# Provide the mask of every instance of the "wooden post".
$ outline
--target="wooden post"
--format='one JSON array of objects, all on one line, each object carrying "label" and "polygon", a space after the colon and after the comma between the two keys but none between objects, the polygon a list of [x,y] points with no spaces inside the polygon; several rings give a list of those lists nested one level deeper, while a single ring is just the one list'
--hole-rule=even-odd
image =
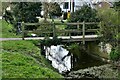
[{"label": "wooden post", "polygon": [[22,40],[24,40],[24,26],[25,28],[24,22],[22,22]]},{"label": "wooden post", "polygon": [[55,29],[55,24],[53,20],[53,38],[57,37],[56,36]]},{"label": "wooden post", "polygon": [[83,21],[82,34],[83,32],[82,36],[83,34],[83,45],[85,45],[85,21]]},{"label": "wooden post", "polygon": [[[79,24],[77,24],[77,29],[79,29]],[[79,23],[79,21],[76,22]]]}]

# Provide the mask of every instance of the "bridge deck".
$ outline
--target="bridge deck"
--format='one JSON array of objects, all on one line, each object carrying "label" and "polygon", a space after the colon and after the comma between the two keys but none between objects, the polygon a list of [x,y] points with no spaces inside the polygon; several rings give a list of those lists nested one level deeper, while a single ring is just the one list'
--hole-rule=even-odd
[{"label": "bridge deck", "polygon": [[[82,41],[83,40],[83,36],[58,36],[58,38],[60,38],[64,41],[62,42],[71,41]],[[99,35],[85,35],[85,41],[94,41],[98,39]],[[27,37],[29,38],[24,38],[24,40],[42,40],[46,37]],[[13,40],[22,40],[22,38],[0,38],[0,41]],[[48,37],[51,39],[53,39],[53,37]]]}]

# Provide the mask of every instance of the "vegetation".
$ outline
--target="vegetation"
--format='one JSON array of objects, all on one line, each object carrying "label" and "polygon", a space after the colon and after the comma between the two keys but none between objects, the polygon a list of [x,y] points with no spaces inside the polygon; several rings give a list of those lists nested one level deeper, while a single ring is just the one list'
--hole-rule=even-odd
[{"label": "vegetation", "polygon": [[53,3],[51,1],[50,5],[49,14],[51,16],[58,16],[58,17],[62,15],[60,6],[59,5],[57,2]]},{"label": "vegetation", "polygon": [[90,7],[86,5],[85,5],[81,7],[82,8],[78,10],[74,13],[71,13],[71,15],[69,19],[68,18],[68,22],[77,22],[77,21],[81,22],[85,21],[86,22],[95,22],[99,21],[98,17],[97,16],[97,11],[94,9],[93,9]]},{"label": "vegetation", "polygon": [[110,54],[110,58],[113,60],[118,60],[120,56],[120,51],[119,53],[118,46],[119,34],[120,34],[118,30],[119,30],[119,26],[120,20],[119,20],[115,17],[118,16],[118,12],[114,9],[108,8],[104,9],[98,9],[98,14],[100,18],[101,22],[100,26],[101,24],[100,30],[101,28],[100,33],[100,35],[102,35],[101,41],[105,43],[107,43],[111,44],[113,48],[111,53]]},{"label": "vegetation", "polygon": [[90,7],[86,5],[82,6],[84,7],[80,7],[82,8],[78,10],[74,13],[71,13],[71,15],[68,21],[71,22],[77,22],[77,21],[81,22],[85,21],[86,22],[94,22],[99,21],[97,15],[97,11],[94,9],[93,9]]},{"label": "vegetation", "polygon": [[[2,50],[1,54],[2,56],[3,78],[49,78],[63,78],[63,76],[62,76],[55,71],[51,66],[47,60],[41,55],[40,50],[37,46],[36,48],[37,43],[39,43],[39,41],[34,41],[30,40],[32,41],[2,41],[2,43],[3,47],[0,46],[0,47]],[[119,17],[119,13],[116,10],[117,7],[114,8],[116,9],[108,9],[110,8],[102,9],[98,9],[98,13],[95,9],[93,9],[88,6],[84,5],[81,9],[76,11],[77,12],[71,13],[70,19],[69,17],[68,22],[84,22],[82,21],[89,22],[97,22],[101,21],[101,25],[99,34],[103,36],[101,40],[102,42],[106,43],[110,43],[113,47],[111,52],[110,55],[111,60],[115,60],[115,61],[120,59],[120,46],[118,45],[118,41],[120,38],[119,26],[120,20],[115,18],[117,17],[115,16]],[[17,22],[24,22],[33,23],[38,22],[37,16],[42,16],[40,15],[41,9],[41,3],[33,3],[25,2],[22,2],[18,3],[13,3],[13,12],[5,11],[6,14],[4,16],[5,20],[9,22],[8,23],[3,20],[0,20],[0,23],[2,23],[2,27],[0,27],[0,28],[2,31],[2,33],[0,35],[2,35],[2,37],[18,37],[20,36],[16,36],[15,31],[16,30],[18,25]],[[56,3],[49,3],[51,4],[45,3],[44,5],[43,3],[45,15],[44,13],[45,22],[48,14],[51,16],[59,16],[61,15],[61,11],[60,6]],[[53,45],[57,45],[61,44],[61,39],[54,37],[53,39],[45,38],[44,40],[40,41],[41,45],[49,46]],[[74,53],[75,57],[79,57],[83,54],[81,49],[78,44],[73,44],[71,45],[70,46],[70,52]],[[34,29],[47,30],[45,29],[52,31],[52,28],[50,24],[47,29],[46,26],[41,27],[35,26],[26,27],[26,29],[32,30]],[[74,29],[74,27],[62,26],[61,30],[66,28],[69,29]],[[92,26],[95,28],[99,27],[96,25],[92,25],[90,26],[88,25],[86,26],[92,28]],[[114,5],[119,6],[119,2]],[[51,35],[52,34],[47,34],[47,36]],[[87,59],[90,58],[91,57],[86,57]],[[89,61],[87,60],[88,62],[89,65]],[[46,23],[50,23],[48,22],[46,22]],[[82,53],[81,54],[77,54],[80,53]]]},{"label": "vegetation", "polygon": [[51,69],[51,67],[49,63],[45,60],[43,56],[41,56],[39,48],[38,48],[32,43],[38,43],[35,41],[3,41],[2,44],[3,44],[2,57],[2,67],[3,73],[2,77],[5,78],[62,78],[62,76]]},{"label": "vegetation", "polygon": [[117,39],[118,29],[118,25],[117,27],[118,23],[118,19],[117,21],[116,16],[118,15],[116,11],[113,9],[106,9],[108,10],[104,9],[106,10],[102,9],[99,9],[98,15],[100,16],[101,20],[101,33],[103,36],[102,41],[107,42],[113,45],[113,47],[115,47],[117,43]]},{"label": "vegetation", "polygon": [[31,23],[38,22],[38,18],[37,20],[36,16],[41,16],[40,11],[41,13],[41,6],[42,4],[38,2],[22,2],[18,3],[12,3],[16,6],[13,8],[13,14],[15,17],[15,19],[18,23],[20,20],[20,22],[24,21],[25,22],[30,22]]},{"label": "vegetation", "polygon": [[48,13],[51,18],[54,16],[58,16],[58,17],[62,15],[61,13],[61,9],[58,3],[54,2],[56,3],[50,2],[51,3],[45,2],[43,3],[44,9],[44,15],[43,16],[45,21],[46,21],[48,17]]},{"label": "vegetation", "polygon": [[[40,16],[41,16],[40,11],[41,13],[41,6],[42,4],[38,2],[23,2],[17,3],[19,2],[15,3],[17,2],[12,2],[12,7],[11,11],[5,11],[4,17],[6,21],[7,21],[14,25],[15,29],[17,30],[18,29],[17,25],[18,27],[18,22],[19,22],[22,23],[20,22],[30,23],[34,23],[40,21],[35,17]],[[28,29],[34,29],[37,27],[35,26],[29,26]]]},{"label": "vegetation", "polygon": [[118,48],[116,49],[117,48],[113,49],[112,50],[110,54],[110,58],[113,60],[118,60],[120,56],[120,50]]},{"label": "vegetation", "polygon": [[0,30],[1,30],[0,34],[1,36],[0,37],[6,38],[15,37],[20,37],[20,35],[16,35],[13,25],[8,23],[4,20],[0,20],[0,25],[1,23]]},{"label": "vegetation", "polygon": [[56,45],[54,46],[62,44],[61,43],[61,39],[59,39],[56,37],[52,38],[54,39],[45,38],[44,40],[41,40],[40,44],[41,42],[41,46],[42,45],[50,47],[52,45]]},{"label": "vegetation", "polygon": [[[86,5],[85,5],[80,8],[82,9],[77,10],[73,13],[71,13],[70,18],[69,17],[68,22],[84,22],[82,21],[89,22],[99,22],[99,19],[97,15],[97,11],[94,9],[93,9],[90,7]],[[90,25],[85,25],[86,27],[84,28],[89,29],[87,28],[91,29],[94,28],[92,29],[98,28],[96,24],[92,24]],[[76,26],[68,26],[67,29],[75,29],[78,27]],[[79,28],[81,29],[82,27]],[[79,25],[81,26],[83,25]]]},{"label": "vegetation", "polygon": [[81,53],[82,49],[79,44],[75,43],[76,44],[71,44],[69,47],[69,51],[76,57],[81,58],[82,52]]}]

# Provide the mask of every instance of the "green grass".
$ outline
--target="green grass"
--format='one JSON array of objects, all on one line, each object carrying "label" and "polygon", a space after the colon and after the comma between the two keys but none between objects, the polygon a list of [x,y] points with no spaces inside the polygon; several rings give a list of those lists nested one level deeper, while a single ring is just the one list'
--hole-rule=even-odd
[{"label": "green grass", "polygon": [[1,37],[0,35],[0,37],[7,38],[14,37],[14,38],[18,37],[22,37],[15,34],[17,33],[13,32],[13,25],[8,23],[4,20],[0,20],[0,25],[1,23],[0,30],[2,30],[2,32],[0,32]]},{"label": "green grass", "polygon": [[[2,78],[57,78],[55,79],[59,78],[63,78],[63,76],[56,71],[51,65],[49,61],[45,59],[45,57],[41,55],[40,51],[42,51],[35,45],[37,44],[41,41],[37,40],[31,40],[25,41],[21,40],[23,41],[1,41],[2,45],[2,47],[0,43],[0,50],[3,52],[0,52],[1,53],[0,56],[0,58],[2,54]],[[13,27],[12,25],[7,23],[3,20],[0,20],[0,24],[2,24],[2,26],[0,26],[0,30],[2,30],[1,34],[0,32],[1,37],[6,38],[17,37],[21,37],[17,35],[13,32]],[[1,66],[0,69],[1,71]],[[0,61],[1,63],[1,59]]]},{"label": "green grass", "polygon": [[12,52],[3,52],[2,55],[2,62],[3,60],[2,64],[3,70],[2,68],[3,72],[3,76],[1,77],[6,78],[57,78],[61,77],[61,76],[52,70],[48,68],[41,66],[35,62],[34,58],[15,52],[10,53]]},{"label": "green grass", "polygon": [[29,53],[33,54],[34,53],[38,53],[39,52],[39,48],[36,47],[33,43],[28,41],[22,41],[24,40],[20,41],[3,41],[2,44],[3,47],[1,47],[5,50],[7,50],[11,52],[19,52],[28,54]]},{"label": "green grass", "polygon": [[36,41],[30,40],[32,41],[3,41],[2,44],[3,45],[2,50],[2,68],[3,72],[2,77],[5,78],[63,78],[63,76],[62,76],[55,71],[51,66],[49,62],[40,54],[40,50],[39,49],[35,44],[38,44],[36,43],[40,41]]}]

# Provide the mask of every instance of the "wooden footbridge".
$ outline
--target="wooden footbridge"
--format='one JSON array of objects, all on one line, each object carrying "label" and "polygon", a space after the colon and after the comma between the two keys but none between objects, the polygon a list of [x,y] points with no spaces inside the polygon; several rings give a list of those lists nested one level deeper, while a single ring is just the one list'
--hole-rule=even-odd
[{"label": "wooden footbridge", "polygon": [[[99,23],[97,22],[84,22],[68,23],[57,23],[53,22],[51,23],[22,23],[22,38],[23,40],[36,39],[44,39],[45,37],[46,36],[38,37],[25,37],[25,34],[28,33],[42,34],[46,33],[44,34],[52,34],[52,36],[48,38],[52,38],[51,39],[55,37],[56,36],[59,38],[61,38],[63,42],[67,42],[69,41],[71,42],[82,41],[84,45],[85,43],[85,41],[95,41],[99,39],[97,38],[101,36],[94,34],[85,35],[86,32],[90,32],[89,33],[93,32],[97,32],[99,29],[98,27],[97,29],[91,28],[87,28],[89,27],[85,25],[94,25]],[[27,27],[30,26],[39,26],[39,29],[33,30],[29,31],[31,30],[25,30],[26,26]],[[70,27],[71,25],[71,27],[75,27],[77,28],[71,29],[60,29],[58,28],[62,26],[59,25],[66,25]],[[82,35],[74,35],[76,36],[70,35],[75,33],[79,34],[79,33]],[[57,26],[58,24],[59,26],[59,27]],[[43,27],[44,25],[44,29]],[[51,25],[51,29],[50,27]],[[68,35],[65,35],[66,34]]]}]

